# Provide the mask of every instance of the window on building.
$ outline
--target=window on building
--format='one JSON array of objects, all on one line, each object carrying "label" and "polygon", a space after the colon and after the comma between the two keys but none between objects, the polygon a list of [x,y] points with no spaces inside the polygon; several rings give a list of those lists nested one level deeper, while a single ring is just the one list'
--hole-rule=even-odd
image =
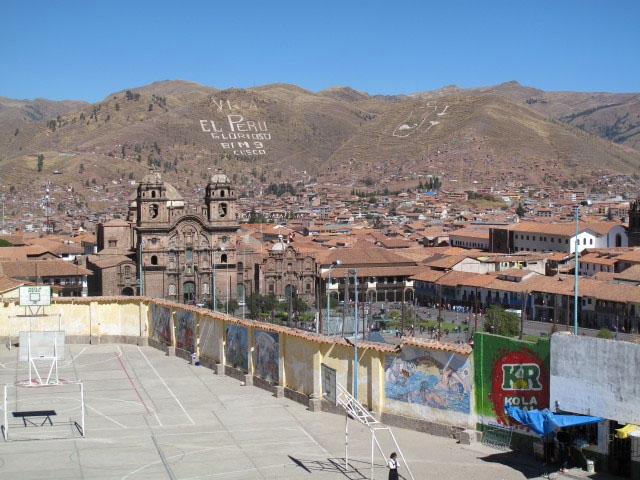
[{"label": "window on building", "polygon": [[221,263],[227,263],[228,259],[227,261],[227,254],[222,254],[220,258]]},{"label": "window on building", "polygon": [[269,293],[273,293],[274,291],[274,286],[273,284],[269,284],[268,287],[268,291]]},{"label": "window on building", "polygon": [[129,266],[125,266],[124,269],[124,274],[127,278],[128,277],[131,275],[131,267]]},{"label": "window on building", "polygon": [[185,251],[185,253],[186,261],[189,262],[193,261],[193,251],[191,248],[187,248]]},{"label": "window on building", "polygon": [[305,287],[307,293],[311,292],[311,284],[309,283],[307,283]]},{"label": "window on building", "polygon": [[151,196],[152,198],[156,198],[156,191],[151,191]]},{"label": "window on building", "polygon": [[112,248],[118,247],[117,246],[117,240],[109,240],[108,242],[108,246]]},{"label": "window on building", "polygon": [[593,245],[593,238],[591,238],[590,241],[590,245]]},{"label": "window on building", "polygon": [[168,294],[172,296],[175,295],[176,295],[176,285],[172,283],[170,285],[169,283]]},{"label": "window on building", "polygon": [[158,205],[156,204],[151,204],[149,208],[150,210],[150,216],[151,218],[155,218],[158,216],[159,210]]},{"label": "window on building", "polygon": [[209,292],[209,284],[206,282],[202,284],[202,294],[208,294]]},{"label": "window on building", "polygon": [[155,237],[154,236],[151,240],[151,243],[154,245],[156,245],[158,241],[159,240]]},{"label": "window on building", "polygon": [[151,265],[158,265],[158,257],[154,255],[152,255],[150,261],[151,261]]}]

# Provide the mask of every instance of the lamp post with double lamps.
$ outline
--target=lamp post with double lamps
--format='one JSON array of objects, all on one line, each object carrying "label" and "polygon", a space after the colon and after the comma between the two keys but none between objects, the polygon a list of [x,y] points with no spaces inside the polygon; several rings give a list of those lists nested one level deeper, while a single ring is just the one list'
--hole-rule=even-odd
[{"label": "lamp post with double lamps", "polygon": [[212,280],[213,290],[213,308],[214,312],[217,311],[217,292],[216,281],[217,277],[216,270],[216,253],[219,251],[223,251],[225,250],[224,246],[214,249],[212,258],[213,264],[213,276]]},{"label": "lamp post with double lamps", "polygon": [[331,277],[331,270],[334,266],[342,264],[342,260],[339,259],[331,263],[328,270],[327,296],[327,334],[331,337],[331,331],[330,312],[331,308],[330,303],[330,299]]},{"label": "lamp post with double lamps", "polygon": [[575,212],[576,232],[574,244],[575,261],[574,270],[574,335],[578,335],[578,280],[579,260],[578,262],[579,240],[578,236],[579,234],[579,211],[582,206],[590,206],[593,202],[590,200],[586,200],[581,202],[576,207]]}]

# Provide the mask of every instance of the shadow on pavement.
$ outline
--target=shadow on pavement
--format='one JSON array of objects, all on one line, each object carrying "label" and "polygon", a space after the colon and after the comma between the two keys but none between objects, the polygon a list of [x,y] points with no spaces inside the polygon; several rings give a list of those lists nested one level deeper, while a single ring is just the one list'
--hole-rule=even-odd
[{"label": "shadow on pavement", "polygon": [[557,469],[553,466],[545,469],[542,464],[533,460],[530,456],[522,454],[518,452],[510,451],[506,452],[502,452],[480,457],[480,460],[490,463],[498,463],[509,467],[522,473],[528,479],[538,478],[547,473],[553,473]]},{"label": "shadow on pavement", "polygon": [[[357,460],[350,460],[346,469],[345,464],[345,458],[330,458],[319,460],[315,460],[296,458],[289,455],[290,460],[298,467],[311,474],[315,471],[327,473],[333,473],[342,474],[346,479],[353,480],[364,480],[369,478],[370,467],[369,463]],[[387,466],[378,463],[374,463],[374,469],[384,468]]]}]

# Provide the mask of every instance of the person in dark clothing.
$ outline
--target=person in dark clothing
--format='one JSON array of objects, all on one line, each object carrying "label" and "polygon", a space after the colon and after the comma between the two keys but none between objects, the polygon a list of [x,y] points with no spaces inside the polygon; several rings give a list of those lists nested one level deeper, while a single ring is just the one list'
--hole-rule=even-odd
[{"label": "person in dark clothing", "polygon": [[569,447],[571,443],[571,437],[567,432],[563,430],[559,430],[556,436],[559,446],[559,454],[561,467],[560,470],[562,472],[567,472],[568,468]]},{"label": "person in dark clothing", "polygon": [[390,457],[390,460],[388,461],[389,473],[388,480],[397,480],[399,479],[398,472],[398,464],[397,459],[396,461],[397,456],[396,452],[393,452]]}]

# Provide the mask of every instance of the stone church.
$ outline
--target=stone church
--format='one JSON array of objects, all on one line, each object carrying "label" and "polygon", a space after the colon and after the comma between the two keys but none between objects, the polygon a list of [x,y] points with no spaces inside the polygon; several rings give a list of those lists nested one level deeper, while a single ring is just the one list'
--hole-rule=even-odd
[{"label": "stone church", "polygon": [[204,204],[196,210],[186,210],[184,200],[173,186],[162,180],[159,172],[151,172],[143,178],[130,202],[127,221],[113,220],[100,225],[98,231],[98,253],[87,258],[87,267],[94,271],[95,278],[89,294],[116,295],[131,295],[139,293],[145,296],[187,303],[206,304],[213,301],[214,284],[216,303],[242,295],[243,283],[238,284],[236,257],[236,236],[238,230],[236,204],[237,197],[227,176],[219,172],[211,176],[205,190]]}]

